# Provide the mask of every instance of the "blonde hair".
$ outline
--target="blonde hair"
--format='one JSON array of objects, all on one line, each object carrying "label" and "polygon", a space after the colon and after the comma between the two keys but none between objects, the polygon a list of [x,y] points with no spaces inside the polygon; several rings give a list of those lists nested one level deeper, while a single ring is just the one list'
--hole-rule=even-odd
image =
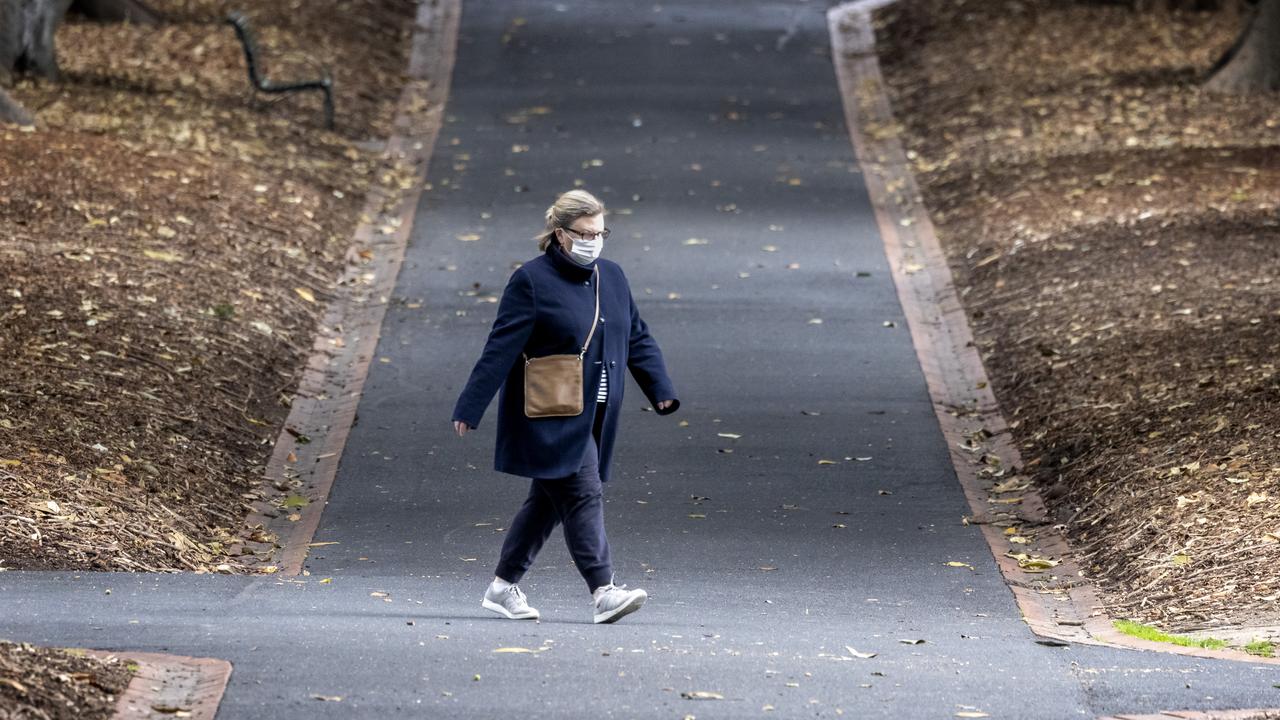
[{"label": "blonde hair", "polygon": [[545,212],[545,230],[535,237],[540,250],[545,252],[553,240],[557,228],[567,228],[580,217],[594,216],[606,212],[602,202],[586,190],[575,189],[560,194],[552,205]]}]

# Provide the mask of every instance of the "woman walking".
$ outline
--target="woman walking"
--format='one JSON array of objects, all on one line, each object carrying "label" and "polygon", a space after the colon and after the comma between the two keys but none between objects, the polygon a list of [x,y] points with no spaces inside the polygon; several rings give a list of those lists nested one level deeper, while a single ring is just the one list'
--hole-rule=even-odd
[{"label": "woman walking", "polygon": [[[595,623],[611,623],[640,608],[647,596],[644,590],[614,584],[610,552],[604,527],[603,484],[608,481],[624,386],[622,370],[628,368],[659,415],[674,413],[680,407],[658,346],[638,312],[622,269],[613,261],[598,258],[610,231],[604,226],[604,204],[585,190],[572,190],[560,195],[545,214],[545,231],[538,236],[540,255],[513,272],[506,286],[488,339],[453,412],[453,423],[459,436],[476,427],[489,403],[500,388],[494,470],[531,478],[530,492],[508,528],[493,580],[484,595],[482,606],[510,619],[536,619],[540,615],[517,585],[558,522],[563,525],[566,544],[593,597]],[[548,365],[531,361],[567,359],[573,375],[581,375],[581,393],[576,382],[539,382],[531,372]],[[547,388],[568,388],[569,403],[554,408],[547,405]]]}]

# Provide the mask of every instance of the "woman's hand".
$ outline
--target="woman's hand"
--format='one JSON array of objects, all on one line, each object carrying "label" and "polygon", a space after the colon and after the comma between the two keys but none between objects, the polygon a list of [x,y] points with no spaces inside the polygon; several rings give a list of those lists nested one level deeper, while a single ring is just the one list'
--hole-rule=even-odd
[{"label": "woman's hand", "polygon": [[471,429],[465,422],[456,420],[453,422],[457,435],[460,437],[464,436],[469,429]]},{"label": "woman's hand", "polygon": [[673,402],[672,400],[665,400],[657,402],[657,409],[664,410],[671,406]]}]

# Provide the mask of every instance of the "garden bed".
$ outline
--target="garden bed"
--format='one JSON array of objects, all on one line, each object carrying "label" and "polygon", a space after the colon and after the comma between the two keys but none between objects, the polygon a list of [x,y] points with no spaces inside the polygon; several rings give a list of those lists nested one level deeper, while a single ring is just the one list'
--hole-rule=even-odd
[{"label": "garden bed", "polygon": [[1176,631],[1219,626],[1280,624],[1280,441],[1280,384],[1275,365],[1280,345],[1280,154],[1276,142],[1280,102],[1275,96],[1223,97],[1200,90],[1203,75],[1234,38],[1241,19],[1229,12],[1136,12],[1123,5],[1036,0],[1002,3],[903,0],[877,13],[877,47],[901,133],[995,392],[1027,466],[1021,470],[1035,479],[1112,614]]},{"label": "garden bed", "polygon": [[34,130],[0,125],[0,355],[0,554],[0,568],[228,572],[244,569],[227,553],[255,499],[277,495],[261,485],[272,443],[281,431],[325,306],[347,264],[369,260],[350,240],[371,183],[390,183],[377,142],[388,135],[404,76],[416,3],[411,0],[276,0],[251,4],[250,18],[269,76],[278,80],[315,79],[326,65],[333,77],[337,127],[325,130],[319,93],[262,96],[250,88],[240,44],[224,18],[235,5],[223,0],[155,0],[169,21],[157,27],[68,21],[58,31],[62,81],[21,80],[11,94],[37,117]]}]

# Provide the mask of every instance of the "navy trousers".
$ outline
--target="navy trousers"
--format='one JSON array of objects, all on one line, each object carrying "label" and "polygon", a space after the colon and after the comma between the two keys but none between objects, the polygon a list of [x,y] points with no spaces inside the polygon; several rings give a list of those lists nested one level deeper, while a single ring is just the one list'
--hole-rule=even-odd
[{"label": "navy trousers", "polygon": [[576,565],[591,592],[612,581],[612,568],[609,548],[604,526],[603,488],[598,469],[598,444],[604,416],[604,403],[594,403],[596,412],[593,430],[594,442],[589,441],[579,471],[565,478],[532,479],[529,494],[508,528],[495,576],[516,584],[531,566],[536,556],[558,523],[563,525],[565,541]]}]

